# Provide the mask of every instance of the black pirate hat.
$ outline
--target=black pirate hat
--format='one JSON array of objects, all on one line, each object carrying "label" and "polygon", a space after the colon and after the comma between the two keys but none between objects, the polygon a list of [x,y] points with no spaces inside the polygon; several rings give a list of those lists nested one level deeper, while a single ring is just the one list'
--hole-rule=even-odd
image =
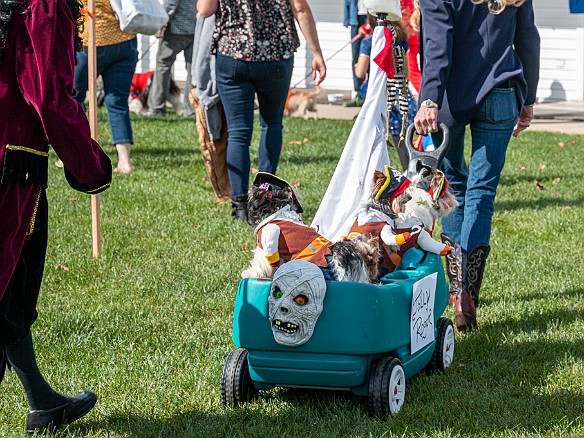
[{"label": "black pirate hat", "polygon": [[405,177],[402,173],[386,165],[384,169],[386,180],[375,196],[375,200],[384,200],[391,201],[399,195],[403,193],[411,183],[411,181]]},{"label": "black pirate hat", "polygon": [[275,175],[265,172],[258,172],[254,180],[253,185],[254,188],[260,188],[273,193],[276,195],[280,192],[288,188],[292,194],[292,198],[294,206],[295,211],[299,213],[303,213],[303,209],[296,195],[295,191],[291,185],[286,181],[282,179]]},{"label": "black pirate hat", "polygon": [[[419,187],[427,191],[435,200],[443,197],[445,194],[449,187],[449,182],[442,171],[422,163],[418,161],[416,169],[418,174],[426,176],[423,178]],[[432,183],[436,174],[438,176],[436,184],[433,188],[431,183]]]}]

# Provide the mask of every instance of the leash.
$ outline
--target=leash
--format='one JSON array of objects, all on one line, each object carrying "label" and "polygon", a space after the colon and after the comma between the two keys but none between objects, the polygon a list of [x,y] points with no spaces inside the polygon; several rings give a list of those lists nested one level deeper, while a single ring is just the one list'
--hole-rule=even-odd
[{"label": "leash", "polygon": [[[350,40],[341,47],[326,59],[324,60],[325,64],[349,45],[353,43],[362,37],[358,34]],[[290,87],[290,89],[295,89],[299,84],[303,82],[312,75],[312,71],[307,74],[307,75]]]},{"label": "leash", "polygon": [[154,44],[157,40],[157,38],[154,38],[154,39],[149,45],[146,49],[141,55],[141,56],[138,58],[137,63],[143,59],[146,54],[148,54],[149,51]]}]

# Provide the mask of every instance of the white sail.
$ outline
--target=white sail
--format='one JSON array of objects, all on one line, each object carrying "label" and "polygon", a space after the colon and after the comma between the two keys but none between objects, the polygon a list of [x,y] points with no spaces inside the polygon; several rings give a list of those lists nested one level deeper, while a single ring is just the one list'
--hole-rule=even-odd
[{"label": "white sail", "polygon": [[370,62],[370,74],[367,94],[365,102],[355,122],[335,171],[322,201],[311,225],[321,234],[331,241],[336,241],[347,234],[356,217],[361,204],[369,198],[371,193],[373,173],[376,169],[383,171],[385,165],[390,164],[386,141],[387,96],[386,91],[387,76],[373,60],[385,46],[384,26],[377,26],[373,33],[373,41]]}]

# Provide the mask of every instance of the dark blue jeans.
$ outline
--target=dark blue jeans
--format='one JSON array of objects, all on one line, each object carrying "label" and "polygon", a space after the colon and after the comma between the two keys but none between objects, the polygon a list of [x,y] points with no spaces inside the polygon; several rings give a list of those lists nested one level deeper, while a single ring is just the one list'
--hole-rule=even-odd
[{"label": "dark blue jeans", "polygon": [[276,173],[282,145],[282,120],[293,68],[293,59],[265,62],[247,62],[218,54],[216,60],[216,74],[218,90],[225,110],[228,130],[227,167],[233,196],[237,196],[247,194],[249,185],[250,163],[250,150],[254,121],[254,95],[257,94],[259,106],[259,117],[261,128],[258,157],[258,169],[263,172]]},{"label": "dark blue jeans", "polygon": [[464,141],[466,125],[455,125],[450,127],[451,141],[449,149],[443,162],[442,167],[459,204],[455,210],[441,221],[444,233],[460,245],[465,251],[471,251],[479,245],[489,245],[495,197],[501,174],[505,161],[506,152],[519,112],[515,93],[512,88],[495,88],[487,97],[476,115],[470,122],[472,141],[471,157],[468,166],[464,156]]},{"label": "dark blue jeans", "polygon": [[[129,92],[138,58],[137,39],[134,38],[128,41],[117,44],[97,47],[97,75],[102,77],[105,95],[105,104],[108,111],[113,140],[113,144],[128,143],[133,143],[133,138],[128,105]],[[74,83],[75,93],[72,97],[83,106],[88,88],[88,59],[87,46],[82,51],[77,53],[78,62],[75,68],[75,76]]]}]

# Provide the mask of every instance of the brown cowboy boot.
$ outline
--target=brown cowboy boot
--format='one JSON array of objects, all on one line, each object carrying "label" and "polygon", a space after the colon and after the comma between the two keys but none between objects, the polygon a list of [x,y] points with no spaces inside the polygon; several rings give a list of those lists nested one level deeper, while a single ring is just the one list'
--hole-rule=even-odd
[{"label": "brown cowboy boot", "polygon": [[455,249],[445,256],[446,266],[446,271],[449,281],[449,298],[448,305],[453,306],[455,305],[456,298],[462,290],[462,255],[460,245],[456,243],[442,232],[441,237],[442,242]]},{"label": "brown cowboy boot", "polygon": [[458,331],[465,331],[476,327],[476,308],[473,300],[468,292],[464,291],[456,296],[455,305],[455,324]]},{"label": "brown cowboy boot", "polygon": [[455,314],[455,322],[456,326],[459,331],[465,331],[473,328],[477,326],[476,317],[476,308],[479,298],[479,292],[481,285],[487,257],[491,248],[487,245],[481,245],[473,249],[470,253],[462,250],[462,292],[456,297]]}]

